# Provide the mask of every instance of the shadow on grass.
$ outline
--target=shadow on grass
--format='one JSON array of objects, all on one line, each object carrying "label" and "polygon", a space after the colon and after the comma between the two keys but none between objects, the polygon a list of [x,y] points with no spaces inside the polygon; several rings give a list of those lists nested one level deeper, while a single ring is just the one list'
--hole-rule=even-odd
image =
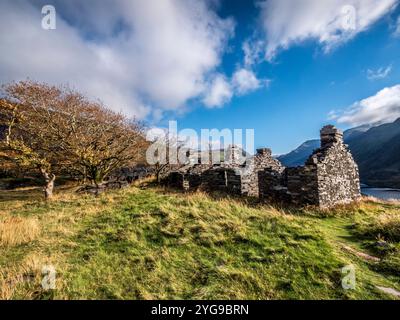
[{"label": "shadow on grass", "polygon": [[[0,190],[0,203],[3,203],[17,201],[39,201],[44,200],[44,193],[42,187],[26,187],[24,188],[20,188],[9,190]],[[61,193],[72,189],[75,185],[64,185],[62,186],[57,186],[54,190],[54,194]]]},{"label": "shadow on grass", "polygon": [[30,188],[25,188],[10,190],[0,190],[0,202],[26,201],[29,200],[29,201],[34,200],[39,200],[43,199],[43,193],[42,188],[38,187],[28,187]]}]

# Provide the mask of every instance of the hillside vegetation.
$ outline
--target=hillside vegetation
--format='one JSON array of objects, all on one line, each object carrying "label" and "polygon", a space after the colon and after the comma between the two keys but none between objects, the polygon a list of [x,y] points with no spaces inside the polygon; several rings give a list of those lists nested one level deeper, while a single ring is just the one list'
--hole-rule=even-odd
[{"label": "hillside vegetation", "polygon": [[[0,192],[0,299],[396,299],[394,295],[383,293],[377,286],[400,290],[400,205],[369,201],[327,212],[314,209],[291,210],[259,205],[251,201],[203,194],[181,194],[144,184],[94,197],[89,195],[77,195],[73,189],[57,190],[54,200],[46,203],[36,188]],[[44,291],[41,286],[43,265],[54,265],[56,273],[56,290]],[[356,289],[344,290],[341,285],[343,266],[354,264],[356,275]],[[360,252],[379,258],[379,261],[360,255]]]}]

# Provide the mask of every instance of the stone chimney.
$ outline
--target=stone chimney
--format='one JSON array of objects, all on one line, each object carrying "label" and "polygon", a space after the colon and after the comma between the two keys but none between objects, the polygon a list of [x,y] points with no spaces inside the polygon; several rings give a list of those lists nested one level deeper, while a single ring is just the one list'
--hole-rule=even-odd
[{"label": "stone chimney", "polygon": [[322,128],[320,132],[321,142],[321,148],[324,148],[329,147],[336,143],[343,143],[343,133],[338,129],[332,125],[327,125]]},{"label": "stone chimney", "polygon": [[239,165],[243,163],[244,159],[243,155],[242,154],[242,149],[235,145],[230,145],[226,151],[226,155],[225,160],[228,164],[235,165]]},{"label": "stone chimney", "polygon": [[260,148],[256,150],[258,155],[268,156],[272,156],[272,150],[268,148]]}]

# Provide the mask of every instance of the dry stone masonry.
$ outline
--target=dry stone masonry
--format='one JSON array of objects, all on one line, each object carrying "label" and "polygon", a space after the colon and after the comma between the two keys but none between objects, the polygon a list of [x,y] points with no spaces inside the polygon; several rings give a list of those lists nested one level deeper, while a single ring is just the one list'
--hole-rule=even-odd
[{"label": "dry stone masonry", "polygon": [[266,148],[258,149],[256,155],[249,158],[243,163],[243,151],[235,146],[231,146],[225,154],[224,161],[220,164],[216,165],[200,163],[199,157],[189,157],[189,163],[180,169],[170,173],[165,182],[169,186],[182,189],[186,191],[202,190],[211,191],[222,191],[238,195],[258,197],[263,201],[297,205],[314,205],[324,208],[332,207],[338,204],[350,203],[360,197],[359,177],[358,168],[352,156],[347,147],[343,142],[343,134],[333,126],[329,125],[321,129],[321,147],[311,155],[304,166],[286,168],[272,156],[271,150]]},{"label": "dry stone masonry", "polygon": [[275,202],[290,203],[297,205],[315,205],[324,208],[328,208],[340,204],[349,203],[356,200],[360,197],[360,186],[358,168],[352,156],[347,147],[343,142],[343,134],[333,126],[329,125],[321,129],[321,147],[313,152],[304,166],[289,168],[285,168],[281,173],[273,172],[267,168],[260,172],[259,177],[259,182],[260,198]]}]

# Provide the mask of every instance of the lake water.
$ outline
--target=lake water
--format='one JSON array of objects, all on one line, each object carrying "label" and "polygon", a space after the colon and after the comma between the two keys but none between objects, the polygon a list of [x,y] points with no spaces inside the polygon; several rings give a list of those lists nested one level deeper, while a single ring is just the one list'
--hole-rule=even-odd
[{"label": "lake water", "polygon": [[370,187],[366,188],[361,188],[361,192],[366,195],[375,197],[381,199],[386,200],[393,199],[400,200],[400,189],[380,188],[375,188]]}]

